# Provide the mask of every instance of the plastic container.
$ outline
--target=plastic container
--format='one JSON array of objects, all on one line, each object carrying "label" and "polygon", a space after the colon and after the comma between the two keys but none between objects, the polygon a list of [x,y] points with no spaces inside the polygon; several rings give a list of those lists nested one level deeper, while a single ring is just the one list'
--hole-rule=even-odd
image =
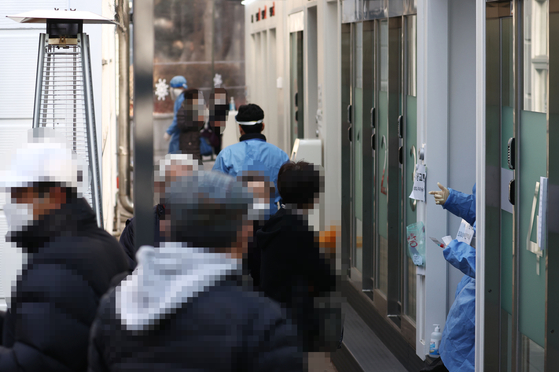
[{"label": "plastic container", "polygon": [[235,97],[231,97],[230,99],[229,108],[230,111],[235,111],[236,109],[234,98]]},{"label": "plastic container", "polygon": [[440,342],[442,337],[442,333],[440,332],[440,328],[439,324],[434,324],[435,329],[434,332],[432,332],[430,341],[429,356],[434,358],[438,358],[440,357],[439,350]]}]

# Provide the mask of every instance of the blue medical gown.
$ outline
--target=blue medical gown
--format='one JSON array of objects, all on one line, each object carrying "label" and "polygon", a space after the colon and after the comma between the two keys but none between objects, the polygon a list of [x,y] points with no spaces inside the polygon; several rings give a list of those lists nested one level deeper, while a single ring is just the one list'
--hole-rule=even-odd
[{"label": "blue medical gown", "polygon": [[177,113],[181,106],[184,101],[184,94],[180,94],[176,99],[174,105],[174,112],[173,121],[166,131],[171,137],[168,153],[170,154],[174,154],[179,152],[179,141],[180,131],[177,125]]},{"label": "blue medical gown", "polygon": [[[443,255],[448,262],[465,274],[457,287],[454,301],[448,314],[439,349],[442,360],[449,372],[475,372],[475,285],[476,263],[476,250],[468,244],[454,240],[443,250]],[[476,200],[476,186],[474,185],[471,196],[449,188],[450,195],[443,207],[473,225],[475,230],[476,212],[475,208]]]},{"label": "blue medical gown", "polygon": [[270,215],[274,215],[277,210],[276,204],[280,199],[277,184],[278,173],[281,166],[289,160],[288,156],[285,152],[274,145],[266,142],[265,140],[257,138],[252,138],[229,146],[222,150],[216,159],[213,169],[214,170],[236,177],[239,172],[247,170],[260,170],[264,167],[270,172],[266,173],[274,184],[275,188],[275,195],[274,200],[271,200],[270,207]]}]

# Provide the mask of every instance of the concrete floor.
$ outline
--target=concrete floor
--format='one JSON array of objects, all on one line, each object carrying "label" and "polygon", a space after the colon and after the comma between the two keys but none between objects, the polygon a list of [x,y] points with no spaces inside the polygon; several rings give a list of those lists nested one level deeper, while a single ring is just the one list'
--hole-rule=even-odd
[{"label": "concrete floor", "polygon": [[309,359],[308,363],[309,367],[309,372],[338,372],[337,370],[331,361],[328,353],[315,353],[309,353]]}]

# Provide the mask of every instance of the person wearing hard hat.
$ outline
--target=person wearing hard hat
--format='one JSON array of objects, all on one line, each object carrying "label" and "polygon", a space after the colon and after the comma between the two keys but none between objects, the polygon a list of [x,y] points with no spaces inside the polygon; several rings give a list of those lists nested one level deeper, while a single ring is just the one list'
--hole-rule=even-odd
[{"label": "person wearing hard hat", "polygon": [[177,126],[177,113],[181,106],[185,98],[183,94],[184,90],[188,88],[187,81],[184,76],[174,76],[170,82],[171,92],[171,97],[174,101],[174,112],[173,121],[166,131],[164,135],[165,140],[169,141],[170,140],[168,153],[170,154],[179,153],[179,142],[180,130]]},{"label": "person wearing hard hat", "polygon": [[12,154],[10,168],[0,175],[0,187],[8,194],[4,208],[8,226],[7,240],[27,254],[27,260],[18,276],[4,322],[3,336],[0,348],[0,371],[87,371],[87,353],[89,330],[94,318],[102,295],[109,289],[112,278],[126,271],[128,267],[123,249],[111,235],[97,226],[96,215],[82,195],[87,183],[83,181],[88,169],[80,166],[75,156],[62,138],[56,138],[54,129],[36,128],[30,131],[29,141]]}]

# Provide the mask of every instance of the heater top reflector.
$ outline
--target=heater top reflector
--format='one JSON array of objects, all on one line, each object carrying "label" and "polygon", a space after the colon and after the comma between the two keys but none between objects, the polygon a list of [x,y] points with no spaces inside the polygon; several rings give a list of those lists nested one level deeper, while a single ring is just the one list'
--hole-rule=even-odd
[{"label": "heater top reflector", "polygon": [[85,24],[113,24],[118,25],[118,23],[112,20],[88,11],[66,10],[61,10],[56,9],[52,10],[36,10],[13,15],[6,16],[19,23],[46,23],[48,19],[65,20],[81,20]]}]

